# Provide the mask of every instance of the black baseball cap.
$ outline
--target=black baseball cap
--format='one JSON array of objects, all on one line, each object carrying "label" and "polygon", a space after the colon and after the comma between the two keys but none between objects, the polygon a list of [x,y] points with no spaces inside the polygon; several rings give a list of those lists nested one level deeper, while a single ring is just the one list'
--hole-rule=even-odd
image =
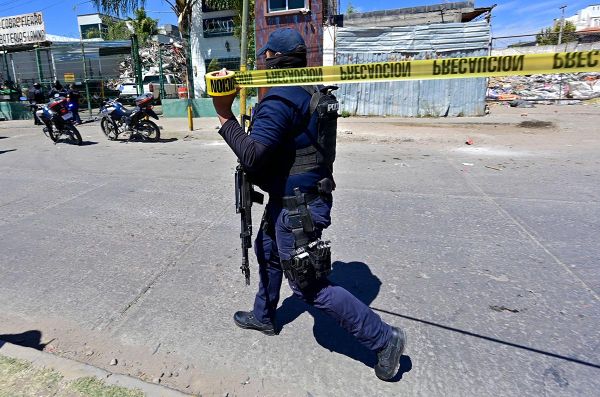
[{"label": "black baseball cap", "polygon": [[275,52],[285,53],[289,53],[295,50],[299,45],[305,46],[305,41],[297,30],[290,28],[279,28],[270,34],[267,44],[258,51],[257,56],[261,56],[268,50]]}]

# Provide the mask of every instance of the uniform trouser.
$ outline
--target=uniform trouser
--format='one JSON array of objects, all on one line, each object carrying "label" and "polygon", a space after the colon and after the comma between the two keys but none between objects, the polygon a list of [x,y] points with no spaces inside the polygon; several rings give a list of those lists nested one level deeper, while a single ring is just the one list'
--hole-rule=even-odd
[{"label": "uniform trouser", "polygon": [[[273,320],[280,297],[280,291],[283,275],[280,260],[290,260],[294,252],[294,237],[289,221],[288,210],[282,208],[281,204],[270,201],[267,205],[265,217],[270,225],[264,228],[264,219],[255,241],[255,251],[259,265],[259,274],[260,278],[259,287],[255,300],[253,312],[257,319],[262,322]],[[391,327],[387,324],[365,304],[342,287],[334,285],[327,280],[323,280],[308,288],[303,291],[293,282],[288,283],[295,295],[307,303],[321,310],[334,319],[345,330],[355,336],[357,340],[367,348],[375,351],[384,347],[391,337]],[[316,231],[314,237],[320,237],[322,230],[328,227],[331,223],[330,213],[332,204],[319,198],[309,204],[309,209],[312,216]]]}]

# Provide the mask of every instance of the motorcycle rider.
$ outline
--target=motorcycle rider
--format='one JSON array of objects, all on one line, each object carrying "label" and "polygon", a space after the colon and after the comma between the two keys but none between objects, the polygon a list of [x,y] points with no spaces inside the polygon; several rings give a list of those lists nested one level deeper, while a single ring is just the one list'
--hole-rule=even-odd
[{"label": "motorcycle rider", "polygon": [[75,89],[74,84],[69,84],[67,94],[68,105],[68,109],[73,113],[73,119],[75,124],[81,124],[82,122],[79,113],[79,105],[80,95],[79,91]]}]

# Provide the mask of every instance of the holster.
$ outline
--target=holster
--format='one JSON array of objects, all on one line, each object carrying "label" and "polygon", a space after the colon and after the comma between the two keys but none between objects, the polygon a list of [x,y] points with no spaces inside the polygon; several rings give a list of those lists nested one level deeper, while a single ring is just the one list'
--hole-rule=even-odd
[{"label": "holster", "polygon": [[331,246],[329,241],[316,240],[306,246],[296,250],[296,254],[289,260],[282,260],[282,268],[287,279],[296,283],[301,290],[305,289],[314,283],[327,277],[331,272]]}]

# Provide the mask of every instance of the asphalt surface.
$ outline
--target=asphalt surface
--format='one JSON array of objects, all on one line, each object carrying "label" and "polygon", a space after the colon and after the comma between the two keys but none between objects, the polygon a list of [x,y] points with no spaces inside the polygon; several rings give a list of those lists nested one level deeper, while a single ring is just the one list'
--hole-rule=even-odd
[{"label": "asphalt surface", "polygon": [[[257,280],[254,261],[252,287],[245,287],[239,268],[239,221],[233,206],[234,157],[212,126],[190,141],[163,133],[164,143],[108,142],[94,124],[81,126],[84,146],[55,145],[38,129],[24,122],[0,123],[0,336],[39,329],[44,344],[62,340],[58,354],[106,367],[111,352],[132,363],[119,371],[143,377],[171,359],[182,373],[167,380],[172,387],[206,396],[389,396],[594,396],[600,389],[600,164],[597,107],[576,115],[552,115],[556,129],[518,129],[509,121],[493,134],[489,125],[473,130],[475,146],[464,145],[466,127],[428,130],[424,139],[409,137],[414,129],[384,121],[360,119],[347,123],[337,150],[334,224],[325,234],[333,243],[335,262],[331,278],[377,310],[385,321],[406,328],[409,340],[399,376],[392,382],[380,382],[371,370],[376,358],[322,314],[289,297],[290,289],[284,285],[278,319],[283,331],[275,338],[234,327],[233,312],[251,308]],[[385,129],[399,134],[388,139],[372,136]],[[87,355],[80,339],[100,353]],[[148,359],[140,360],[133,351],[149,351]],[[260,219],[261,207],[253,212],[255,223]],[[536,119],[548,119],[542,110]]]}]

